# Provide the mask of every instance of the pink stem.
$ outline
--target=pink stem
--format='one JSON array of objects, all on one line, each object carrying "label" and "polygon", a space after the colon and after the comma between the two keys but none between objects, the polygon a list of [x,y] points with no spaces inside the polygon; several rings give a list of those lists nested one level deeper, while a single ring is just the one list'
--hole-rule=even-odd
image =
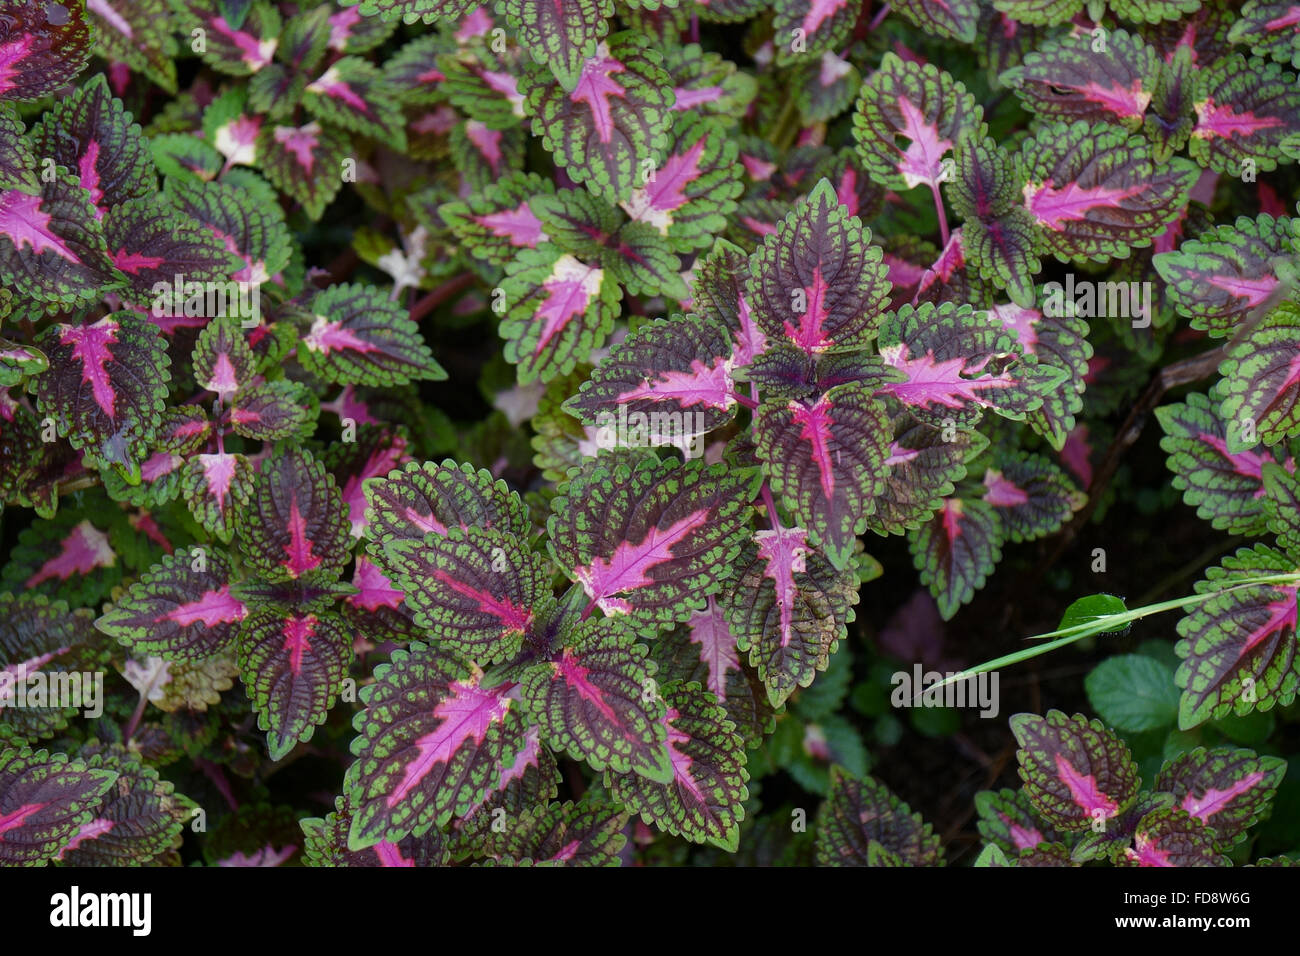
[{"label": "pink stem", "polygon": [[128,744],[136,731],[140,723],[148,702],[146,694],[142,693],[136,707],[123,731],[123,745]]},{"label": "pink stem", "polygon": [[226,801],[232,810],[237,811],[239,805],[220,766],[204,758],[195,759],[195,764],[214,785]]},{"label": "pink stem", "polygon": [[937,183],[932,182],[930,185],[934,200],[941,232],[942,245],[945,249],[949,241],[950,236],[946,213]]}]

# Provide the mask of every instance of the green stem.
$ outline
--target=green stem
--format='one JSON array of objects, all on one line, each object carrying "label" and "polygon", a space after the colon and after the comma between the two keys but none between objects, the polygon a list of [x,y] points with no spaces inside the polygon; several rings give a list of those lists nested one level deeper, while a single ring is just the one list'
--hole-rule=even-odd
[{"label": "green stem", "polygon": [[1021,662],[1050,652],[1096,634],[1118,630],[1124,625],[1158,613],[1202,603],[1239,588],[1271,584],[1300,584],[1300,571],[1266,576],[1239,579],[1229,586],[1099,617],[1092,621],[1066,628],[1031,636],[1025,640],[1056,639],[1034,647],[1012,653],[950,676],[928,690],[935,690],[959,681]]},{"label": "green stem", "polygon": [[780,153],[791,147],[797,136],[800,128],[798,107],[794,96],[788,96],[774,124],[771,141]]}]

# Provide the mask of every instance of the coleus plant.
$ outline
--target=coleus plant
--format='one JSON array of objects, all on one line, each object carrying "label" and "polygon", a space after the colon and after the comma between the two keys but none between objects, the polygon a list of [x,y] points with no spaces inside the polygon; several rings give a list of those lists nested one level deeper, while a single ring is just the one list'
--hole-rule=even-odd
[{"label": "coleus plant", "polygon": [[[1226,853],[1245,839],[1250,828],[1267,814],[1285,769],[1285,760],[1229,747],[1190,749],[1164,762],[1149,789],[1142,789],[1138,767],[1124,742],[1098,720],[1051,710],[1044,716],[1020,714],[1011,719],[1023,787],[1019,790],[983,791],[974,800],[985,845],[976,866],[1074,866],[1097,862],[1144,867],[1226,866]],[[1260,860],[1258,865],[1290,865],[1286,858]]]},{"label": "coleus plant", "polygon": [[[162,865],[198,855],[213,865],[408,865],[719,861],[931,866],[947,859],[937,832],[873,775],[860,726],[871,684],[852,660],[878,609],[862,587],[916,576],[940,626],[978,598],[1003,564],[1097,508],[1089,446],[1174,349],[1210,345],[1221,380],[1156,410],[1176,487],[1214,529],[1255,539],[1206,574],[1179,627],[1180,728],[1291,706],[1296,694],[1297,388],[1296,221],[1282,200],[1300,155],[1299,23],[1285,4],[1205,2],[722,0],[670,2],[379,0],[337,5],[254,0],[13,0],[0,28],[0,495],[7,510],[0,662],[5,673],[107,676],[103,716],[79,718],[77,706],[0,710],[0,861]],[[1057,713],[1013,718],[1025,789],[980,796],[981,864],[1237,863],[1283,772],[1277,757],[1221,747],[1176,751],[1145,792],[1122,740],[1101,725]],[[333,801],[285,804],[272,773],[325,757]],[[804,793],[789,814],[779,795],[784,772]],[[191,819],[225,804],[211,835]],[[792,825],[813,800],[813,833]]]}]

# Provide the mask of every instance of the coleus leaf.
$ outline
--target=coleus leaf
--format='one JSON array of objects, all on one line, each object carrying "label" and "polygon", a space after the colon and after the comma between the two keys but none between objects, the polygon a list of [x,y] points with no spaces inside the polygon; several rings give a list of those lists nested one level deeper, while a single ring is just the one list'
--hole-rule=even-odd
[{"label": "coleus leaf", "polygon": [[783,65],[806,56],[814,56],[843,45],[857,20],[859,9],[849,0],[775,0],[773,21],[774,41],[778,63]]},{"label": "coleus leaf", "polygon": [[1180,56],[1177,49],[1186,47],[1192,63],[1204,65],[1215,62],[1233,49],[1228,36],[1233,20],[1242,12],[1218,0],[1201,3],[1199,10],[1179,21],[1165,21],[1144,26],[1141,31],[1145,38],[1154,45],[1168,64]]},{"label": "coleus leaf", "polygon": [[673,250],[684,252],[707,247],[726,226],[742,188],[737,144],[727,137],[721,125],[691,116],[677,120],[667,142],[663,159],[621,205],[633,222],[646,222],[666,239]]},{"label": "coleus leaf", "polygon": [[[1196,67],[1194,62],[1195,52],[1191,45],[1179,42],[1174,48],[1168,60],[1163,63],[1158,74],[1149,110],[1142,120],[1142,129],[1154,146],[1156,158],[1164,158],[1184,149],[1194,126],[1193,103]],[[1196,33],[1195,26],[1188,25],[1185,37],[1192,38]],[[1156,37],[1147,37],[1158,44]]]},{"label": "coleus leaf", "polygon": [[925,0],[903,0],[890,6],[929,36],[936,36],[970,45],[976,41],[981,5],[977,0],[944,0],[940,2],[929,2]]},{"label": "coleus leaf", "polygon": [[726,328],[693,315],[676,315],[643,325],[617,345],[564,407],[586,424],[611,428],[620,414],[640,413],[646,416],[666,415],[662,423],[682,422],[691,433],[703,433],[723,425],[733,417],[736,403],[732,378],[732,340]]},{"label": "coleus leaf", "polygon": [[215,178],[224,165],[224,158],[213,146],[186,133],[158,134],[148,141],[157,171],[167,178],[192,178],[207,182]]},{"label": "coleus leaf", "polygon": [[1270,57],[1274,60],[1300,68],[1300,32],[1294,28],[1300,19],[1294,3],[1289,0],[1251,0],[1235,11],[1236,18],[1232,23],[1228,38],[1232,43],[1246,43],[1257,56]]},{"label": "coleus leaf", "polygon": [[1203,0],[1151,0],[1151,2],[1139,2],[1139,0],[1108,0],[1108,4],[1112,12],[1117,16],[1135,23],[1157,23],[1164,20],[1171,20],[1195,13],[1202,4]]},{"label": "coleus leaf", "polygon": [[612,796],[631,813],[639,813],[644,822],[694,842],[710,843],[732,852],[739,843],[739,822],[744,819],[744,802],[748,797],[745,755],[742,743],[724,709],[695,683],[661,689],[667,708],[663,718],[674,779],[668,784],[653,782],[637,774],[606,774],[606,784]]},{"label": "coleus leaf", "polygon": [[916,531],[909,534],[910,549],[922,583],[928,586],[945,620],[951,619],[962,605],[970,601],[1001,559],[1002,527],[996,512],[986,501],[960,497],[946,498],[936,513]]},{"label": "coleus leaf", "polygon": [[498,830],[503,810],[507,819],[516,818],[532,809],[547,805],[558,793],[559,772],[554,755],[540,743],[540,730],[534,724],[526,733],[524,747],[511,762],[498,764],[499,778],[496,789],[484,800],[458,819],[454,825],[458,833],[456,853],[463,854],[465,846],[479,847],[496,822]]},{"label": "coleus leaf", "polygon": [[747,373],[750,382],[758,387],[768,399],[785,399],[795,398],[813,401],[822,393],[841,386],[856,385],[867,392],[876,392],[887,383],[903,381],[903,374],[889,366],[879,357],[854,350],[841,350],[827,353],[815,358],[785,342],[776,341],[756,358]]},{"label": "coleus leaf", "polygon": [[159,563],[128,588],[126,594],[94,622],[96,628],[137,653],[173,660],[202,660],[231,647],[238,627],[248,614],[247,606],[231,593],[232,564],[220,551],[193,546],[164,556]]},{"label": "coleus leaf", "polygon": [[1153,264],[1166,284],[1166,294],[1179,313],[1191,319],[1191,327],[1218,337],[1230,334],[1253,309],[1266,301],[1278,286],[1280,258],[1291,254],[1295,220],[1262,215],[1254,219],[1239,216],[1234,224],[1222,224],[1180,245],[1176,251],[1162,252],[1153,257]]},{"label": "coleus leaf", "polygon": [[601,456],[583,467],[552,501],[548,545],[557,563],[582,586],[591,608],[598,607],[607,615],[624,618],[650,633],[684,618],[701,607],[703,598],[717,591],[728,567],[739,553],[748,519],[747,506],[756,492],[757,476],[752,470],[692,460],[685,463],[634,452]]},{"label": "coleus leaf", "polygon": [[[983,111],[962,83],[933,65],[904,60],[891,52],[885,54],[878,69],[862,87],[852,123],[860,157],[868,173],[881,185],[891,189],[910,189],[925,183],[935,188],[945,177],[943,158],[967,134],[983,136]],[[900,135],[909,142],[905,149],[896,144]]]},{"label": "coleus leaf", "polygon": [[1272,445],[1300,434],[1300,306],[1285,300],[1230,351],[1218,368],[1222,376],[1220,416],[1228,425],[1226,440],[1228,450],[1233,453],[1249,450],[1257,439]]},{"label": "coleus leaf", "polygon": [[[1077,838],[1068,853],[1069,862],[1076,865],[1094,861],[1107,861],[1112,863],[1125,856],[1125,851],[1131,847],[1136,836],[1139,823],[1157,810],[1173,808],[1174,804],[1173,794],[1142,791],[1134,802],[1115,817],[1094,823],[1090,829]],[[1036,854],[1047,848],[1040,847],[1037,851],[1026,851]],[[1053,865],[1047,861],[1035,865]],[[1066,865],[1062,862],[1054,865]]]},{"label": "coleus leaf", "polygon": [[532,118],[532,133],[542,137],[545,148],[574,181],[585,183],[592,192],[612,203],[628,199],[636,187],[643,184],[662,156],[671,115],[671,82],[661,66],[662,58],[640,35],[626,31],[599,43],[581,64],[575,82],[567,88],[537,67],[526,74],[526,110]]},{"label": "coleus leaf", "polygon": [[1253,448],[1237,452],[1230,452],[1227,439],[1230,427],[1217,413],[1217,400],[1200,393],[1189,393],[1184,402],[1166,405],[1156,409],[1155,414],[1164,432],[1160,447],[1168,454],[1167,465],[1173,475],[1172,486],[1182,491],[1185,504],[1196,508],[1199,517],[1232,534],[1260,535],[1265,529],[1265,494],[1263,471],[1265,466],[1278,460],[1276,452]]},{"label": "coleus leaf", "polygon": [[726,709],[728,717],[736,724],[736,728],[749,745],[761,741],[766,731],[770,731],[773,711],[769,702],[766,687],[741,662],[734,635],[723,608],[716,596],[707,598],[705,610],[694,613],[687,623],[657,638],[652,647],[659,667],[658,678],[666,684],[672,681],[695,682],[713,694]]},{"label": "coleus leaf", "polygon": [[825,670],[852,617],[851,606],[857,602],[857,576],[851,571],[837,571],[820,552],[809,546],[807,533],[803,528],[778,526],[757,532],[738,559],[739,577],[720,597],[739,652],[745,653],[766,686],[771,705],[778,708],[796,689],[810,685],[818,672]]},{"label": "coleus leaf", "polygon": [[769,340],[784,338],[813,355],[838,346],[862,346],[875,335],[879,315],[887,307],[890,287],[880,248],[869,244],[871,235],[858,218],[846,214],[830,182],[823,178],[807,198],[788,215],[774,234],[767,236],[752,259],[744,294],[754,320]]},{"label": "coleus leaf", "polygon": [[1084,6],[1084,0],[993,0],[993,7],[1004,14],[1013,22],[1026,24],[1047,26],[1065,23],[1082,10]]},{"label": "coleus leaf", "polygon": [[476,256],[498,266],[505,266],[521,248],[535,248],[549,238],[529,203],[533,197],[554,192],[554,184],[535,173],[515,172],[498,180],[482,191],[472,193],[464,199],[442,205],[438,213],[463,245]]},{"label": "coleus leaf", "polygon": [[366,710],[353,719],[359,735],[351,746],[356,759],[345,775],[345,789],[355,810],[348,840],[349,849],[360,850],[384,840],[397,843],[409,834],[420,837],[481,802],[499,784],[500,764],[512,762],[525,745],[526,728],[518,702],[509,692],[513,684],[482,687],[482,671],[450,650],[438,652],[417,641],[407,650],[394,650],[389,662],[375,667],[375,681],[360,692]]},{"label": "coleus leaf", "polygon": [[518,76],[522,71],[521,57],[525,55],[519,48],[507,48],[499,53],[482,44],[441,55],[437,59],[437,69],[445,75],[438,85],[438,89],[459,112],[493,130],[504,130],[518,125],[525,115],[523,94],[518,90]]},{"label": "coleus leaf", "polygon": [[1202,824],[1181,807],[1168,807],[1155,810],[1148,814],[1138,823],[1133,839],[1133,843],[1116,862],[1120,865],[1147,867],[1223,866],[1228,861],[1215,850],[1214,832]]},{"label": "coleus leaf", "polygon": [[[1183,688],[1179,714],[1179,727],[1186,728],[1233,713],[1240,715],[1291,703],[1300,687],[1300,669],[1297,665],[1297,584],[1293,584],[1240,585],[1191,608],[1177,626],[1181,639],[1175,647],[1183,662],[1175,675],[1178,686]],[[1286,555],[1260,543],[1253,548],[1242,548],[1206,572],[1206,578],[1195,585],[1198,593],[1229,588],[1235,579],[1294,573],[1295,565]]]},{"label": "coleus leaf", "polygon": [[1241,175],[1248,160],[1255,171],[1273,170],[1284,157],[1279,146],[1288,133],[1300,128],[1300,96],[1295,76],[1276,63],[1231,54],[1196,72],[1194,102],[1197,119],[1187,148],[1191,157],[1212,170],[1234,176]]},{"label": "coleus leaf", "polygon": [[886,383],[881,390],[904,404],[920,420],[939,427],[947,425],[973,426],[987,407],[1012,420],[1020,420],[1042,403],[1041,395],[1029,385],[1034,369],[1031,359],[1021,354],[1014,339],[994,317],[966,306],[945,302],[937,307],[927,302],[916,308],[907,304],[886,318],[881,327],[878,349],[885,362],[906,374],[906,381]]},{"label": "coleus leaf", "polygon": [[658,783],[672,784],[674,776],[664,716],[667,710],[653,680],[655,670],[644,645],[635,642],[635,634],[623,621],[596,618],[579,622],[563,638],[565,646],[551,659],[530,665],[521,675],[522,704],[540,728],[543,742],[591,765],[596,771],[608,769],[616,774],[636,773]]},{"label": "coleus leaf", "polygon": [[1024,186],[1024,205],[1038,225],[1041,247],[1063,261],[1126,257],[1129,250],[1149,245],[1181,211],[1199,175],[1196,165],[1177,157],[1159,164],[1144,139],[1113,126],[1096,126],[1085,121],[1047,125],[1021,147],[1020,164]]},{"label": "coleus leaf", "polygon": [[341,610],[353,631],[365,640],[377,645],[386,640],[395,643],[403,643],[422,636],[411,620],[409,609],[403,604],[404,596],[374,561],[364,555],[358,554],[351,583],[356,592],[347,596]]},{"label": "coleus leaf", "polygon": [[[288,19],[280,35],[276,51],[277,58],[302,70],[314,72],[330,47],[334,24],[330,6],[321,5],[314,8],[302,9]],[[338,17],[351,17],[358,22],[361,18],[358,11],[339,11]]]},{"label": "coleus leaf", "polygon": [[[162,672],[154,671],[162,687],[154,686],[153,691],[161,690],[161,699],[149,701],[163,711],[173,714],[183,710],[201,714],[220,702],[222,693],[231,689],[239,672],[233,645],[229,650],[197,661],[165,661],[159,664],[160,658],[148,658]],[[149,759],[147,751],[142,748],[141,759]]]},{"label": "coleus leaf", "polygon": [[197,384],[226,402],[255,378],[255,359],[242,330],[232,321],[226,318],[215,318],[209,322],[199,334],[192,356],[192,368]]},{"label": "coleus leaf", "polygon": [[256,73],[270,64],[276,49],[281,23],[276,7],[261,0],[252,3],[245,18],[237,27],[227,20],[223,9],[207,0],[177,0],[173,8],[180,19],[183,32],[189,34],[195,29],[203,29],[204,44],[200,55],[204,61],[218,71],[234,76],[245,76]]},{"label": "coleus leaf", "polygon": [[700,4],[700,18],[708,22],[732,23],[750,19],[765,9],[767,5],[765,0],[710,0],[707,4]]},{"label": "coleus leaf", "polygon": [[439,32],[431,32],[418,37],[406,43],[383,63],[384,75],[396,98],[405,104],[430,105],[447,101],[443,85],[447,78],[438,65],[438,60],[442,55],[458,51],[460,46],[454,36]]},{"label": "coleus leaf", "polygon": [[314,416],[308,391],[299,383],[287,380],[263,382],[245,388],[236,393],[230,405],[230,422],[236,434],[259,441],[273,441],[292,437],[303,432],[304,428],[310,433]]},{"label": "coleus leaf", "polygon": [[[677,48],[670,48],[664,51],[666,69],[670,75],[674,94],[673,111],[737,118],[757,93],[757,84],[753,76],[737,69],[734,63],[723,59],[718,53],[703,50],[699,44],[691,43]],[[708,16],[709,8],[701,11],[702,16]]]},{"label": "coleus leaf", "polygon": [[355,7],[364,16],[368,17],[377,15],[386,21],[401,19],[409,24],[422,20],[426,24],[439,19],[451,21],[458,20],[478,7],[478,0],[361,0],[342,4],[347,7]]},{"label": "coleus leaf", "polygon": [[603,268],[583,261],[547,242],[534,249],[522,249],[508,266],[506,276],[500,286],[509,311],[499,330],[506,341],[505,357],[517,366],[518,382],[523,385],[539,379],[544,383],[569,372],[603,342],[613,328],[615,309],[623,293],[617,281]]},{"label": "coleus leaf", "polygon": [[533,198],[529,207],[537,216],[544,231],[560,248],[579,257],[602,261],[612,236],[618,231],[622,218],[611,205],[585,189],[575,188],[551,191]]},{"label": "coleus leaf", "polygon": [[160,423],[167,393],[170,362],[157,327],[130,312],[116,312],[84,325],[54,324],[36,339],[49,359],[50,367],[37,381],[37,402],[42,414],[53,417],[59,430],[77,447],[137,479],[150,441]]},{"label": "coleus leaf", "polygon": [[227,248],[244,262],[245,268],[234,274],[231,279],[257,286],[281,272],[289,263],[291,242],[279,204],[263,204],[251,191],[231,182],[214,182],[188,181],[174,176],[167,179],[165,193],[186,214],[213,233]]},{"label": "coleus leaf", "polygon": [[142,73],[169,93],[174,93],[177,87],[176,80],[174,24],[169,24],[171,10],[165,0],[87,0],[86,9],[93,27],[96,51],[102,58],[112,63],[123,63],[132,70]]},{"label": "coleus leaf", "polygon": [[51,737],[64,728],[77,711],[76,706],[15,707],[13,698],[14,684],[39,672],[54,681],[59,673],[71,674],[101,668],[104,662],[97,646],[102,640],[93,628],[93,614],[83,609],[71,610],[61,601],[51,602],[43,596],[28,593],[18,595],[0,594],[0,703],[0,739],[19,742]]},{"label": "coleus leaf", "polygon": [[289,449],[264,460],[251,492],[248,506],[239,510],[237,521],[240,548],[246,567],[259,573],[268,581],[292,580],[314,571],[338,573],[351,558],[351,541],[344,507],[336,485],[323,464],[304,449]]},{"label": "coleus leaf", "polygon": [[704,317],[724,324],[731,334],[733,342],[733,363],[737,368],[749,365],[766,347],[766,337],[754,319],[744,294],[749,273],[747,257],[743,250],[721,238],[696,269],[692,292],[694,310]]},{"label": "coleus leaf", "polygon": [[868,528],[878,534],[901,534],[918,528],[938,510],[966,473],[966,463],[988,447],[988,441],[980,432],[969,429],[946,431],[915,420],[910,414],[904,412],[894,416],[894,437],[885,460],[887,471],[884,486],[875,500],[875,508],[867,521]]},{"label": "coleus leaf", "polygon": [[852,559],[856,536],[867,529],[867,516],[884,484],[888,451],[889,419],[883,404],[858,385],[847,385],[832,389],[812,400],[765,401],[755,413],[754,428],[755,451],[773,488],[834,566],[843,569]]},{"label": "coleus leaf", "polygon": [[68,306],[86,303],[121,284],[105,249],[104,237],[88,192],[79,185],[76,178],[57,166],[53,178],[43,179],[40,193],[34,195],[15,189],[0,191],[0,274],[14,291],[37,302],[59,303]]},{"label": "coleus leaf", "polygon": [[619,853],[627,840],[623,832],[629,816],[619,805],[589,800],[577,803],[566,802],[526,811],[500,834],[489,830],[481,851],[489,858],[508,865],[613,866],[620,864]]},{"label": "coleus leaf", "polygon": [[123,201],[108,211],[102,222],[109,256],[115,268],[127,278],[127,286],[119,294],[133,305],[149,308],[152,316],[163,322],[179,316],[200,317],[213,312],[220,315],[239,315],[250,295],[230,278],[242,269],[242,260],[208,229],[196,223],[160,196]]},{"label": "coleus leaf", "polygon": [[343,185],[343,164],[349,153],[349,143],[343,134],[314,120],[301,126],[265,123],[257,136],[256,151],[258,167],[275,187],[301,204],[310,219],[317,220]]},{"label": "coleus leaf", "polygon": [[31,194],[39,193],[40,189],[36,171],[36,158],[31,147],[25,137],[25,124],[14,106],[6,102],[0,102],[0,190],[15,190]]},{"label": "coleus leaf", "polygon": [[1006,290],[1011,298],[1018,303],[1032,302],[1033,292],[1032,277],[1040,271],[1040,261],[1035,253],[1037,237],[1032,217],[1021,207],[1013,207],[998,216],[985,219],[969,219],[960,229],[953,232],[953,240],[961,242],[961,249],[972,272]]},{"label": "coleus leaf", "polygon": [[405,135],[400,113],[392,93],[379,69],[364,58],[349,56],[333,62],[325,72],[307,84],[303,96],[303,105],[317,119],[391,144],[398,149],[405,148]]},{"label": "coleus leaf", "polygon": [[359,284],[336,284],[316,293],[308,303],[313,321],[298,350],[298,359],[308,371],[327,381],[344,384],[390,385],[403,384],[416,379],[442,379],[447,375],[433,358],[418,329],[400,305],[378,288]]},{"label": "coleus leaf", "polygon": [[0,387],[7,388],[17,385],[28,379],[38,376],[48,368],[48,360],[39,349],[0,338]]},{"label": "coleus leaf", "polygon": [[841,57],[831,50],[822,52],[820,60],[808,59],[795,75],[795,95],[800,114],[806,122],[824,122],[840,114],[854,102],[861,85],[861,76],[849,57]]},{"label": "coleus leaf", "polygon": [[69,759],[68,755],[23,747],[0,750],[0,860],[7,866],[41,866],[52,860],[86,824],[90,823],[103,798],[118,777],[115,771],[90,768],[83,759]]},{"label": "coleus leaf", "polygon": [[57,856],[64,866],[129,866],[150,865],[162,854],[180,844],[181,833],[194,808],[191,801],[175,793],[172,782],[159,779],[158,770],[143,765],[133,758],[106,750],[87,755],[87,767],[92,770],[103,769],[117,774],[117,781],[106,793],[102,804],[95,810],[93,819],[83,825]]},{"label": "coleus leaf", "polygon": [[252,75],[247,84],[247,105],[255,113],[239,128],[243,140],[263,129],[265,120],[278,121],[302,118],[294,116],[294,111],[300,107],[305,93],[309,75],[303,72],[292,71],[282,63],[273,62]]},{"label": "coleus leaf", "polygon": [[1058,387],[1037,390],[1044,403],[1028,412],[1027,421],[1056,451],[1061,451],[1075,426],[1075,415],[1083,408],[1083,397],[1093,349],[1087,338],[1089,327],[1084,319],[1072,315],[1048,316],[1041,309],[1010,304],[993,306],[989,314],[1012,334],[1023,351],[1034,356],[1041,367],[1045,366],[1064,372],[1065,377]]},{"label": "coleus leaf", "polygon": [[622,284],[629,295],[660,295],[669,300],[686,298],[688,290],[680,275],[681,267],[680,260],[671,250],[669,241],[663,237],[657,227],[646,221],[625,222],[619,229],[616,237],[604,251],[603,261],[610,274]]},{"label": "coleus leaf", "polygon": [[340,615],[329,613],[281,613],[276,610],[261,610],[249,615],[239,628],[239,672],[258,717],[258,726],[266,732],[270,759],[282,760],[299,741],[309,741],[318,725],[323,724],[338,693],[352,657],[352,635]]},{"label": "coleus leaf", "polygon": [[1026,306],[1034,303],[1033,277],[1040,269],[1034,223],[1028,212],[1017,204],[1021,184],[1011,156],[990,139],[967,138],[957,148],[955,174],[948,178],[948,191],[955,209],[966,221],[959,230],[955,230],[939,259],[920,280],[915,303],[938,278],[947,281],[966,261],[973,272],[1007,290],[1014,300]]},{"label": "coleus leaf", "polygon": [[361,850],[353,851],[348,848],[348,838],[354,814],[348,794],[335,799],[335,809],[323,818],[308,818],[300,821],[304,836],[304,865],[336,867],[418,867],[445,866],[450,860],[450,852],[445,835],[440,830],[431,830],[422,837],[407,836],[396,843],[382,840]]},{"label": "coleus leaf", "polygon": [[1096,719],[1090,721],[1080,713],[1071,717],[1052,709],[1045,717],[1032,714],[1016,714],[1009,722],[1020,747],[1017,757],[1026,795],[1041,819],[1062,831],[1076,832],[1090,829],[1097,820],[1106,822],[1126,809],[1137,796],[1139,780],[1136,765],[1124,743]]},{"label": "coleus leaf", "polygon": [[471,119],[452,127],[448,141],[454,167],[471,189],[482,189],[502,176],[523,166],[526,137],[522,128],[496,130],[479,121]]},{"label": "coleus leaf", "polygon": [[[534,197],[529,206],[521,206],[515,215],[523,214],[525,222],[531,217],[539,228],[528,237],[529,226],[521,234],[531,246],[550,237],[563,252],[592,262],[596,277],[606,272],[625,285],[632,294],[663,295],[670,298],[686,299],[687,289],[681,278],[678,258],[671,253],[672,246],[656,226],[646,221],[626,222],[609,204],[581,189],[567,189]],[[581,308],[581,300],[572,303]]]},{"label": "coleus leaf", "polygon": [[570,90],[581,84],[585,62],[596,54],[597,45],[608,32],[608,19],[615,11],[613,0],[558,0],[550,4],[533,4],[518,0],[500,0],[498,8],[513,28],[519,32],[520,46],[530,52],[537,64],[545,64],[563,86]]},{"label": "coleus leaf", "polygon": [[855,780],[841,766],[831,768],[829,795],[819,811],[816,826],[816,859],[819,866],[929,866],[944,865],[940,836],[902,801],[882,784],[870,776]]},{"label": "coleus leaf", "polygon": [[105,211],[125,201],[150,197],[156,192],[157,184],[148,147],[138,126],[119,100],[112,97],[105,76],[99,73],[70,97],[61,101],[43,117],[32,133],[32,147],[36,154],[76,173],[83,189],[87,190],[96,209],[96,218],[102,218]]},{"label": "coleus leaf", "polygon": [[90,57],[91,33],[82,4],[54,5],[38,0],[13,0],[6,7],[5,23],[0,30],[0,62],[4,63],[0,76],[0,98],[23,102],[37,99],[55,92],[75,78],[86,65]]},{"label": "coleus leaf", "polygon": [[466,532],[471,526],[486,530],[496,530],[523,540],[529,537],[531,525],[527,509],[518,495],[485,470],[475,470],[472,465],[445,460],[442,464],[409,462],[399,471],[390,472],[387,477],[374,477],[363,483],[367,505],[367,536],[386,547],[403,539],[422,543],[428,532],[444,534],[453,527]]},{"label": "coleus leaf", "polygon": [[1223,747],[1210,750],[1199,747],[1180,754],[1167,761],[1156,778],[1155,788],[1173,794],[1180,808],[1213,831],[1220,848],[1226,850],[1242,840],[1251,826],[1267,813],[1276,790],[1286,772],[1286,762],[1278,757],[1260,756],[1250,750]]},{"label": "coleus leaf", "polygon": [[212,425],[203,409],[195,405],[182,405],[168,408],[164,413],[162,422],[155,436],[155,442],[160,450],[182,455],[189,455],[206,447],[212,435]]},{"label": "coleus leaf", "polygon": [[1058,841],[1060,836],[1055,829],[1038,821],[1024,790],[1005,789],[998,791],[981,791],[975,795],[975,807],[979,818],[977,828],[984,839],[998,846],[1014,859],[1023,851]]},{"label": "coleus leaf", "polygon": [[1264,514],[1268,530],[1277,536],[1277,545],[1291,556],[1300,556],[1300,484],[1294,472],[1294,459],[1288,459],[1286,466],[1266,461],[1262,470]]},{"label": "coleus leaf", "polygon": [[1030,541],[1053,533],[1086,503],[1087,497],[1076,488],[1062,470],[1044,456],[1021,453],[1011,456],[995,456],[995,465],[985,469],[983,501],[993,507],[1002,526],[1006,538],[1014,542]]},{"label": "coleus leaf", "polygon": [[195,519],[209,532],[224,542],[229,542],[234,532],[236,516],[249,499],[254,477],[253,468],[245,455],[219,451],[211,454],[199,454],[185,460],[181,473],[181,494]]},{"label": "coleus leaf", "polygon": [[1122,30],[1112,30],[1107,33],[1101,50],[1091,33],[1079,33],[1051,41],[1027,55],[1021,65],[1002,73],[1001,83],[1011,86],[1026,107],[1044,117],[1068,121],[1085,120],[1095,123],[1117,123],[1135,131],[1141,126],[1144,113],[1152,100],[1160,70],[1160,55],[1138,37]]},{"label": "coleus leaf", "polygon": [[[35,590],[62,597],[76,604],[91,604],[100,599],[120,577],[123,571],[122,539],[119,534],[122,525],[114,523],[115,511],[101,512],[96,521],[79,517],[77,512],[67,508],[50,520],[34,522],[22,531],[4,569],[3,585],[10,591]],[[102,508],[105,503],[102,497],[91,499]],[[116,542],[111,541],[107,531],[113,531]]]},{"label": "coleus leaf", "polygon": [[536,620],[536,608],[551,597],[550,569],[542,559],[512,534],[472,527],[429,532],[422,541],[408,539],[386,542],[380,559],[413,612],[414,622],[429,631],[439,644],[484,663],[512,658],[545,622]]},{"label": "coleus leaf", "polygon": [[365,482],[372,478],[381,478],[410,460],[408,440],[401,431],[391,430],[379,425],[363,425],[355,440],[330,447],[327,463],[341,488],[341,494],[348,513],[351,535],[358,538],[364,535],[367,524]]}]

